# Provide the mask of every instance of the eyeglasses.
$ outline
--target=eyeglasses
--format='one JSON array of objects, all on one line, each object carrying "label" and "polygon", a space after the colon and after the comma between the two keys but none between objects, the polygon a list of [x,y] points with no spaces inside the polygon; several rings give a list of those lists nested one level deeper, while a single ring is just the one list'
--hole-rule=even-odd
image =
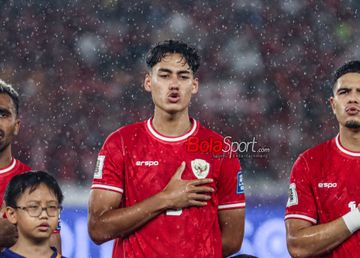
[{"label": "eyeglasses", "polygon": [[47,215],[50,217],[57,217],[62,209],[62,206],[50,205],[44,208],[39,205],[30,205],[28,206],[23,207],[21,206],[17,206],[14,208],[19,209],[26,211],[31,217],[39,217],[42,212],[42,211],[46,210]]}]

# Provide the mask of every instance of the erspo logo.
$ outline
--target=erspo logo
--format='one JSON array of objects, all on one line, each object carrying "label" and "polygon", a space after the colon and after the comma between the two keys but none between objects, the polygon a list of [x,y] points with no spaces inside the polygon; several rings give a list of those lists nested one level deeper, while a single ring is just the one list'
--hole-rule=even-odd
[{"label": "erspo logo", "polygon": [[159,164],[159,162],[157,161],[136,161],[136,166],[145,166],[149,167],[154,166],[158,166]]},{"label": "erspo logo", "polygon": [[337,183],[321,182],[319,184],[318,182],[318,187],[321,188],[335,188],[337,187]]}]

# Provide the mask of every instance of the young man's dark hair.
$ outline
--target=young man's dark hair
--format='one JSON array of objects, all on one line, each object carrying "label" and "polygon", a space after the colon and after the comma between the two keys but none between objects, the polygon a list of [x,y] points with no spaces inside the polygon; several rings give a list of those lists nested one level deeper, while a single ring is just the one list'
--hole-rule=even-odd
[{"label": "young man's dark hair", "polygon": [[[153,116],[146,121],[124,126],[114,132],[107,138],[99,152],[89,202],[89,212],[88,229],[91,239],[98,245],[115,238],[112,257],[117,258],[123,257],[136,258],[141,254],[146,254],[150,257],[179,257],[184,254],[189,256],[202,258],[213,257],[226,257],[239,251],[244,235],[245,198],[240,161],[236,156],[224,150],[215,158],[212,151],[204,153],[189,151],[189,139],[224,141],[224,137],[204,127],[189,114],[191,99],[199,91],[199,79],[195,74],[199,67],[199,57],[196,50],[179,41],[169,40],[156,45],[149,52],[146,60],[148,69],[143,82],[144,89],[151,94],[154,106]],[[148,177],[142,176],[145,169]],[[150,154],[145,157],[143,153]]]},{"label": "young man's dark hair", "polygon": [[194,75],[200,66],[200,58],[195,48],[190,47],[185,43],[180,41],[172,40],[167,40],[159,43],[148,52],[146,59],[147,68],[151,68],[159,62],[160,62],[163,57],[170,53],[171,54],[177,53],[183,56],[190,67]]},{"label": "young man's dark hair", "polygon": [[63,194],[55,178],[48,173],[43,171],[30,171],[14,176],[9,183],[6,190],[4,199],[7,206],[14,208],[18,205],[16,203],[19,197],[28,189],[30,189],[30,193],[34,191],[41,184],[45,184],[55,195],[57,199],[59,204],[61,204],[63,200]]},{"label": "young man's dark hair", "polygon": [[0,94],[5,94],[9,95],[9,96],[12,100],[15,106],[16,114],[17,116],[19,113],[19,95],[15,89],[9,84],[5,83],[4,81],[0,79]]},{"label": "young man's dark hair", "polygon": [[345,74],[350,73],[360,73],[360,61],[356,60],[355,60],[348,62],[343,65],[336,70],[333,76],[332,83],[332,88],[334,91],[336,83],[339,78]]}]

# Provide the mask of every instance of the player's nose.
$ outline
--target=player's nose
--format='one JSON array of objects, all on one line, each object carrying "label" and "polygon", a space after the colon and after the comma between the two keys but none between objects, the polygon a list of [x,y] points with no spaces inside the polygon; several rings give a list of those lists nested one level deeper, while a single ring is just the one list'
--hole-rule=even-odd
[{"label": "player's nose", "polygon": [[360,94],[359,92],[355,90],[356,91],[351,91],[348,95],[348,103],[360,103]]},{"label": "player's nose", "polygon": [[41,212],[39,216],[41,218],[48,218],[49,216],[46,208],[42,208]]},{"label": "player's nose", "polygon": [[170,81],[169,86],[170,89],[178,89],[180,84],[178,78],[175,76],[173,76]]}]

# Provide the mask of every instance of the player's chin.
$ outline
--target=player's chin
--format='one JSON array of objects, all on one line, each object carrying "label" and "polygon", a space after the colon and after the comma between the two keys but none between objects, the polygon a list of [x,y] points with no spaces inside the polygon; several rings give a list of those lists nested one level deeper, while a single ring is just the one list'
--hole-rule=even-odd
[{"label": "player's chin", "polygon": [[165,108],[166,112],[170,114],[174,114],[182,111],[186,109],[186,105],[185,107],[183,103],[168,103]]},{"label": "player's chin", "polygon": [[358,130],[360,130],[360,120],[358,119],[348,119],[345,123],[345,127],[349,129]]},{"label": "player's chin", "polygon": [[36,232],[33,234],[33,238],[36,239],[37,242],[40,242],[48,240],[50,237],[52,232],[50,231],[46,232]]},{"label": "player's chin", "polygon": [[169,114],[173,114],[171,115],[176,114],[182,111],[179,109],[166,109],[166,112]]}]

